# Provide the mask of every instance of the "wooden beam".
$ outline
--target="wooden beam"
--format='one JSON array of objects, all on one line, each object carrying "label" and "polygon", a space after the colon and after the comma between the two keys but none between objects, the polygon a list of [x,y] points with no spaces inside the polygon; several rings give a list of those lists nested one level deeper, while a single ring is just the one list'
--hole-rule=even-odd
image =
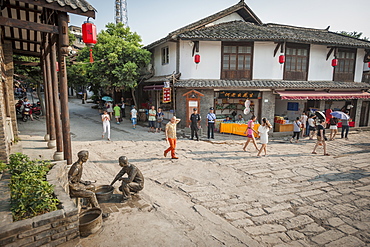
[{"label": "wooden beam", "polygon": [[[14,41],[23,42],[32,44],[36,44],[41,45],[41,42],[39,41],[35,41],[23,39],[13,38],[8,37],[6,38],[5,39],[5,40],[9,40]],[[36,33],[35,35],[37,35]]]},{"label": "wooden beam", "polygon": [[283,43],[277,43],[277,44],[274,50],[274,58],[276,56],[277,52],[282,44]]},{"label": "wooden beam", "polygon": [[49,3],[44,0],[34,1],[36,0],[19,0],[19,1],[39,6],[50,9],[68,13],[71,13],[88,17],[95,19],[95,11],[91,11],[83,12],[80,8],[74,9],[69,6],[61,6],[55,1],[51,3]]},{"label": "wooden beam", "polygon": [[19,9],[24,11],[28,11],[38,13],[42,13],[42,11],[37,9],[32,9],[24,7],[13,5],[8,3],[3,5],[5,6],[3,7],[14,9]]},{"label": "wooden beam", "polygon": [[28,51],[15,49],[13,47],[13,53],[15,54],[28,56],[39,57],[41,56],[41,53],[39,52]]},{"label": "wooden beam", "polygon": [[0,16],[0,25],[3,26],[13,27],[23,29],[33,30],[36,31],[50,33],[58,34],[58,27],[56,26],[39,23],[20,20],[9,18],[4,17]]},{"label": "wooden beam", "polygon": [[[334,47],[330,47],[330,49],[328,53],[327,52],[326,61],[327,61],[331,55],[335,48]],[[328,46],[328,48],[329,48],[329,47]]]},{"label": "wooden beam", "polygon": [[13,63],[16,64],[28,66],[40,66],[40,63],[36,62],[19,61],[15,61],[14,59]]}]

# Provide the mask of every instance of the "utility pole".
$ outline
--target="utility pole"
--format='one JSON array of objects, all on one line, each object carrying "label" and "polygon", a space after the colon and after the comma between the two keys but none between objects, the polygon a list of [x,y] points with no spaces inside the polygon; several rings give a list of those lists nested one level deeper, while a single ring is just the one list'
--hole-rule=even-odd
[{"label": "utility pole", "polygon": [[125,0],[115,0],[115,16],[116,24],[121,23],[122,23],[126,26],[124,27],[128,27],[128,20],[127,5],[127,1]]}]

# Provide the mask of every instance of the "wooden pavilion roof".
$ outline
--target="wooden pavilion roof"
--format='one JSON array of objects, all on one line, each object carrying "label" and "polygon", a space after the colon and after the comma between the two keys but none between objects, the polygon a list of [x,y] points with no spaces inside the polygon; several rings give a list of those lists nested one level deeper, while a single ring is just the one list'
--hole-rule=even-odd
[{"label": "wooden pavilion roof", "polygon": [[44,34],[49,33],[58,34],[57,17],[57,12],[65,12],[88,17],[95,18],[96,9],[84,0],[0,0],[1,7],[0,12],[0,25],[2,28],[1,38],[4,40],[11,40],[13,48],[13,53],[28,56],[41,56],[41,50]]}]

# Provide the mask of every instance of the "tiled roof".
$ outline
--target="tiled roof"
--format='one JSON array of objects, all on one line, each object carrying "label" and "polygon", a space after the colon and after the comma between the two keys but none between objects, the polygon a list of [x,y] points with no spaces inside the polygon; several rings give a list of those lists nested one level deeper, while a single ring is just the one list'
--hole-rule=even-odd
[{"label": "tiled roof", "polygon": [[370,48],[370,42],[350,37],[329,31],[325,29],[316,29],[274,24],[257,24],[241,21],[233,21],[231,22],[223,23],[216,25],[199,29],[188,31],[178,35],[180,39],[202,40],[243,41],[276,41],[311,43],[329,45],[337,45],[349,47],[366,48]]},{"label": "tiled roof", "polygon": [[95,11],[96,13],[96,9],[86,1],[84,0],[46,0],[46,2],[50,3],[57,2],[61,7],[68,6],[73,9],[80,9],[82,12]]},{"label": "tiled roof", "polygon": [[370,89],[370,84],[365,83],[351,82],[322,81],[297,81],[275,80],[229,80],[207,79],[189,79],[185,80],[180,80],[175,83],[174,87],[200,88],[249,88],[262,89],[266,88],[271,89]]}]

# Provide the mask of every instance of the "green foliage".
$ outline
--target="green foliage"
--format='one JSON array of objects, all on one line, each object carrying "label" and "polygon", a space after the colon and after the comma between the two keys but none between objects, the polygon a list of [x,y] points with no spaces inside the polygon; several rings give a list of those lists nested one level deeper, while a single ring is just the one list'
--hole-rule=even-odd
[{"label": "green foliage", "polygon": [[76,39],[76,36],[68,30],[69,44],[71,47]]},{"label": "green foliage", "polygon": [[89,48],[87,47],[80,51],[77,59],[78,62],[70,66],[68,72],[69,80],[73,80],[73,84],[92,86],[92,89],[96,95],[100,88],[111,90],[114,89],[122,89],[127,90],[136,87],[137,83],[140,78],[140,68],[145,67],[150,62],[151,54],[150,52],[142,48],[140,36],[136,33],[132,33],[129,28],[120,23],[116,24],[110,23],[106,25],[107,29],[99,32],[97,44],[93,48],[94,63],[89,63]]},{"label": "green foliage", "polygon": [[7,165],[5,163],[1,162],[0,163],[0,173],[1,173],[5,170],[7,169]]},{"label": "green foliage", "polygon": [[28,156],[20,153],[10,155],[10,163],[8,164],[8,168],[11,175],[10,189],[11,191],[11,208],[14,220],[20,220],[33,217],[42,214],[56,210],[59,200],[53,197],[53,186],[46,181],[46,175],[52,166],[50,162],[40,161],[35,160],[31,161]]},{"label": "green foliage", "polygon": [[[39,66],[29,66],[18,64],[14,64],[14,74],[20,75],[24,78],[26,78],[25,80],[29,82],[31,87],[37,87],[38,83],[42,81],[42,76],[41,67]],[[13,59],[16,61],[32,62],[36,62],[39,63],[40,59],[36,57],[27,56],[15,55],[14,54]]]},{"label": "green foliage", "polygon": [[354,32],[340,31],[338,33],[343,35],[359,39],[363,39],[364,40],[369,41],[369,38],[367,37],[362,37],[362,38],[360,37],[364,34],[362,32],[352,31]]}]

